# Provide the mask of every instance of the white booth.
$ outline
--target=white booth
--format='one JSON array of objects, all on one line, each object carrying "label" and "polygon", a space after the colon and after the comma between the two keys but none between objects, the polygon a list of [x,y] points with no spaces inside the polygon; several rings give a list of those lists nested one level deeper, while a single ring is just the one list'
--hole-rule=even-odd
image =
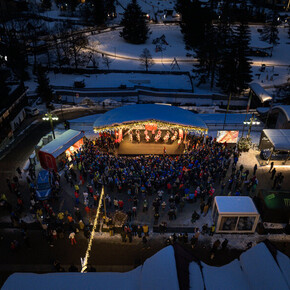
[{"label": "white booth", "polygon": [[260,216],[251,198],[247,196],[216,196],[214,200],[213,208],[212,213],[212,218],[216,226],[216,233],[254,233],[259,220]]}]

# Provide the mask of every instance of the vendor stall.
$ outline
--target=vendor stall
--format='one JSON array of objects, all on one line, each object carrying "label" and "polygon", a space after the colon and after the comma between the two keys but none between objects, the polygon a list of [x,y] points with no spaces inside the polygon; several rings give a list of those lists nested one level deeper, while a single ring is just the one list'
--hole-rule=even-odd
[{"label": "vendor stall", "polygon": [[265,160],[267,160],[267,164],[268,163],[272,160],[282,161],[284,165],[285,164],[286,164],[289,158],[290,148],[290,129],[264,129],[262,132],[260,139],[259,148],[261,151],[260,157]]},{"label": "vendor stall", "polygon": [[70,158],[70,156],[75,150],[79,149],[82,144],[83,146],[83,141],[84,133],[79,131],[73,130],[69,130],[59,136],[54,140],[43,147],[42,147],[38,153],[39,158],[42,168],[47,170],[51,169],[57,171],[62,167],[64,163],[62,161],[66,158]]},{"label": "vendor stall", "polygon": [[216,233],[254,233],[260,216],[251,198],[246,196],[216,196],[214,200],[212,215],[213,220],[216,225]]}]

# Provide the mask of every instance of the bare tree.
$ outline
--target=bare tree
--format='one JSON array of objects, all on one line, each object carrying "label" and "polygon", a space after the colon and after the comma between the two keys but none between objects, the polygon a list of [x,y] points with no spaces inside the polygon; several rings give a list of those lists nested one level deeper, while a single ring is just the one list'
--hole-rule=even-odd
[{"label": "bare tree", "polygon": [[109,57],[105,56],[103,56],[103,58],[102,62],[107,68],[109,71],[110,65],[112,62],[112,61]]},{"label": "bare tree", "polygon": [[145,48],[140,56],[139,61],[140,59],[141,65],[145,67],[146,71],[148,71],[148,70],[154,63],[154,62],[151,55],[149,50],[146,48]]},{"label": "bare tree", "polygon": [[69,49],[74,59],[74,64],[76,69],[78,69],[78,65],[80,61],[81,54],[81,50],[88,44],[88,40],[86,36],[84,35],[71,35],[68,40]]}]

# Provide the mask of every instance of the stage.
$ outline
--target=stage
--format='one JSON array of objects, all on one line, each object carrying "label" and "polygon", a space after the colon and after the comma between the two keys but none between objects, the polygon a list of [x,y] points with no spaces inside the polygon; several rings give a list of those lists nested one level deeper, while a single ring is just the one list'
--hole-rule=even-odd
[{"label": "stage", "polygon": [[164,152],[164,147],[166,147],[166,153],[169,155],[178,155],[183,154],[185,146],[182,144],[179,146],[177,141],[175,141],[171,144],[168,144],[160,141],[157,143],[150,141],[148,144],[146,141],[142,141],[139,143],[136,141],[130,142],[128,136],[125,136],[125,137],[120,144],[118,149],[117,150],[117,154],[120,155],[151,155],[149,154],[162,155]]}]

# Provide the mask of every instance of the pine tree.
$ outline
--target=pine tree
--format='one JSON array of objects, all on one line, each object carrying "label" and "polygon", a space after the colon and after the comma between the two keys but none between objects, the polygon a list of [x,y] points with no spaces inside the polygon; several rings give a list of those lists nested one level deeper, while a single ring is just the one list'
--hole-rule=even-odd
[{"label": "pine tree", "polygon": [[92,17],[95,24],[100,25],[105,23],[106,19],[105,7],[104,0],[92,0],[93,8],[93,17]]},{"label": "pine tree", "polygon": [[210,22],[210,9],[202,7],[200,2],[196,0],[193,1],[189,0],[178,0],[175,9],[182,16],[182,20],[180,24],[181,29],[187,49],[197,48],[199,44],[205,40],[206,27]]},{"label": "pine tree", "polygon": [[52,5],[51,0],[42,0],[42,2],[41,7],[46,10],[50,10]]},{"label": "pine tree", "polygon": [[136,3],[136,0],[132,0],[132,2],[128,4],[121,22],[121,25],[124,26],[122,31],[120,32],[120,36],[124,38],[127,42],[135,44],[140,44],[145,43],[148,38],[149,30],[149,29],[146,23],[145,18],[142,11],[140,6]]},{"label": "pine tree", "polygon": [[251,68],[250,58],[248,57],[249,53],[249,48],[251,37],[251,33],[248,25],[244,23],[241,23],[237,28],[235,38],[235,46],[237,50],[236,55],[237,60],[236,75],[236,82],[237,92],[239,93],[248,87],[248,84],[252,81]]},{"label": "pine tree", "polygon": [[278,43],[279,45],[279,31],[277,27],[279,25],[278,18],[277,14],[273,14],[271,22],[265,24],[261,32],[260,39],[263,41],[265,41],[274,46],[276,46]]},{"label": "pine tree", "polygon": [[37,76],[38,86],[36,90],[38,94],[46,104],[47,108],[53,98],[53,95],[51,87],[49,83],[49,79],[46,74],[45,69],[39,64],[37,68]]},{"label": "pine tree", "polygon": [[7,84],[6,82],[8,75],[7,76],[7,71],[0,69],[0,83],[1,99],[3,100],[7,98],[9,93],[10,89]]},{"label": "pine tree", "polygon": [[140,59],[141,65],[145,67],[145,68],[147,72],[149,67],[150,68],[154,63],[154,62],[151,55],[150,51],[146,48],[145,48],[140,56],[139,61]]},{"label": "pine tree", "polygon": [[205,83],[209,79],[211,88],[214,86],[217,73],[217,69],[218,63],[220,56],[220,50],[217,46],[218,43],[217,30],[215,26],[211,24],[208,24],[205,30],[205,38],[203,42],[200,42],[195,50],[196,54],[196,58],[198,59],[198,63],[195,67],[193,71],[197,74],[199,81],[199,86],[201,83]]}]

